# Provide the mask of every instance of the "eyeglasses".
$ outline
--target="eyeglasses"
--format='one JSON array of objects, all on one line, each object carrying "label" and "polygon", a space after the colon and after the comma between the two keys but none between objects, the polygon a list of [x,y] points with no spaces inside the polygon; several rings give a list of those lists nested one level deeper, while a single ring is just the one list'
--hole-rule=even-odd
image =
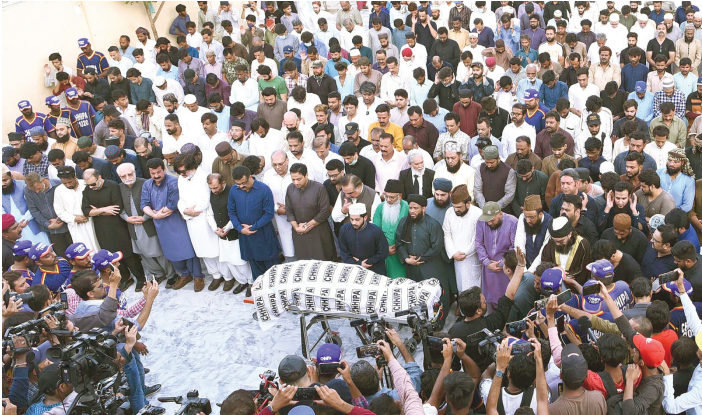
[{"label": "eyeglasses", "polygon": [[92,183],[85,183],[87,187],[91,188],[98,187],[98,181],[96,181]]}]

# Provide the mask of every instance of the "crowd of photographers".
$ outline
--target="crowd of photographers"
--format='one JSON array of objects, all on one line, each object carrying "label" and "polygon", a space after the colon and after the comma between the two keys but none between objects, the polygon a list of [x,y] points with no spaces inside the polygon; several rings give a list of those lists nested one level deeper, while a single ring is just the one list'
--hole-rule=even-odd
[{"label": "crowd of photographers", "polygon": [[[572,11],[569,2],[419,2],[326,3],[246,2],[240,12],[224,1],[216,11],[200,1],[197,25],[180,4],[170,30],[179,47],[162,37],[152,41],[148,29],[137,28],[136,50],[124,35],[106,58],[83,37],[75,74],[55,53],[45,69],[49,114],[35,113],[29,101],[19,101],[20,116],[3,155],[3,414],[133,413],[162,414],[166,410],[148,401],[161,385],[146,385],[142,357],[150,351],[140,339],[163,280],[176,290],[194,281],[195,292],[204,290],[204,270],[213,277],[209,289],[251,294],[252,281],[272,265],[297,259],[343,261],[395,278],[441,280],[443,311],[430,327],[412,327],[412,341],[422,345],[424,367],[413,360],[414,347],[381,321],[366,323],[373,343],[357,349],[359,360],[350,364],[336,343],[321,344],[311,366],[300,356],[286,356],[275,373],[264,373],[259,391],[236,390],[222,402],[222,415],[417,414],[702,414],[702,267],[699,263],[702,198],[702,116],[702,12],[690,2],[630,2],[617,11],[615,2],[576,2]],[[210,413],[210,404],[195,393],[176,400],[190,413]],[[129,304],[123,292],[134,282],[144,298]],[[447,311],[455,301],[457,322],[447,325]],[[366,29],[359,11],[371,14]]]}]

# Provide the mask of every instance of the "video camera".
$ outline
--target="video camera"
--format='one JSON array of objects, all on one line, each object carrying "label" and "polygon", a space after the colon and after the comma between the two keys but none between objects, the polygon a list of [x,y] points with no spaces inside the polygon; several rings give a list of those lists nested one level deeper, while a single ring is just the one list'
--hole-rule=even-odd
[{"label": "video camera", "polygon": [[[498,330],[492,332],[485,328],[483,330],[470,335],[467,339],[470,344],[478,344],[478,349],[481,355],[488,356],[494,361],[496,357],[497,348],[507,336],[502,331]],[[512,345],[512,355],[528,353],[534,350],[531,343],[523,342],[525,343],[516,343]]]},{"label": "video camera", "polygon": [[388,323],[384,319],[379,317],[378,314],[373,314],[367,319],[356,319],[350,321],[350,327],[359,327],[365,325],[366,327],[366,335],[368,336],[371,343],[376,343],[381,340],[389,342],[389,341],[385,333],[385,328],[388,327]]},{"label": "video camera", "polygon": [[[181,405],[180,409],[174,415],[196,415],[201,412],[208,415],[212,412],[211,405],[209,399],[199,397],[199,392],[196,390],[192,390],[187,393],[185,397],[159,397],[158,402],[173,402]],[[267,371],[264,375],[270,372],[275,376],[275,372]]]},{"label": "video camera", "polygon": [[26,302],[36,297],[34,292],[29,292],[20,294],[15,292],[11,292],[8,290],[3,293],[3,304],[9,304],[11,298],[14,297],[15,301],[20,300],[26,304]]}]

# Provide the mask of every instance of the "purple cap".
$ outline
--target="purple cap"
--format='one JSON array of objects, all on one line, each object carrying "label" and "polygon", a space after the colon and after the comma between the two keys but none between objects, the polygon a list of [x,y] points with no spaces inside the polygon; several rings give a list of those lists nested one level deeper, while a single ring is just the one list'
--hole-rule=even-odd
[{"label": "purple cap", "polygon": [[589,264],[585,267],[592,273],[595,278],[601,278],[599,279],[605,278],[609,275],[612,275],[614,267],[610,261],[605,259],[602,259]]},{"label": "purple cap", "polygon": [[699,85],[697,86],[702,85],[702,76],[698,78],[697,85]]},{"label": "purple cap", "polygon": [[17,256],[29,255],[32,245],[31,241],[27,240],[23,240],[15,243],[13,247],[13,253],[16,257]]},{"label": "purple cap", "polygon": [[89,41],[87,38],[81,38],[79,39],[78,40],[78,46],[81,48],[86,46],[91,43]]},{"label": "purple cap", "polygon": [[317,364],[338,363],[341,361],[341,348],[337,345],[333,343],[326,343],[321,345],[318,349],[317,354]]},{"label": "purple cap", "polygon": [[[599,294],[592,294],[583,297],[583,310],[592,313],[597,313],[601,311],[604,305],[604,301]],[[594,279],[590,279],[585,283],[583,287],[594,285],[599,283]]]},{"label": "purple cap", "polygon": [[113,253],[105,249],[101,249],[93,255],[92,260],[93,268],[99,271],[105,268],[110,264],[119,261],[124,257],[121,251]]},{"label": "purple cap", "polygon": [[78,93],[76,89],[72,87],[71,88],[67,88],[65,91],[66,97],[69,99],[78,98]]},{"label": "purple cap", "polygon": [[556,292],[560,289],[563,277],[563,271],[558,268],[549,268],[542,273],[541,278],[541,289],[553,292]]},{"label": "purple cap", "polygon": [[34,355],[34,364],[37,365],[47,359],[47,352],[53,345],[47,340],[38,346],[32,348]]},{"label": "purple cap", "polygon": [[84,243],[79,242],[69,245],[65,252],[65,259],[82,259],[87,257],[92,251],[86,247]]},{"label": "purple cap", "polygon": [[635,85],[635,92],[638,93],[642,93],[646,91],[646,82],[644,81],[637,81]]},{"label": "purple cap", "polygon": [[21,110],[32,107],[29,101],[27,100],[23,100],[18,103],[18,106],[20,110]]},{"label": "purple cap", "polygon": [[533,89],[530,89],[526,90],[524,97],[525,100],[532,99],[537,99],[539,98],[539,94],[537,90]]},{"label": "purple cap", "polygon": [[51,249],[53,245],[54,244],[48,245],[47,245],[43,243],[38,243],[31,248],[29,252],[29,258],[35,261],[47,254]]},{"label": "purple cap", "polygon": [[57,97],[53,95],[46,97],[45,103],[47,106],[56,105],[60,105],[61,103],[60,99]]},{"label": "purple cap", "polygon": [[[670,292],[679,297],[682,293],[679,292],[678,287],[676,281],[671,281],[666,283],[661,287],[666,291]],[[687,279],[683,279],[684,289],[685,287],[685,293],[689,295],[693,292],[693,288],[691,284]]]},{"label": "purple cap", "polygon": [[292,53],[293,51],[293,47],[288,45],[283,48],[283,52],[286,53]]}]

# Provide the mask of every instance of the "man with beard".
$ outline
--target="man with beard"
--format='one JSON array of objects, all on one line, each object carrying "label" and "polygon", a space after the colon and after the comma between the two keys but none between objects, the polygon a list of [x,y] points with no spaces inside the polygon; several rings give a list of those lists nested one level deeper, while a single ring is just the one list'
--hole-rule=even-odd
[{"label": "man with beard", "polygon": [[212,173],[216,173],[221,175],[224,182],[229,186],[233,185],[232,169],[237,166],[242,164],[246,156],[238,152],[227,142],[220,142],[214,147],[218,157],[212,162]]},{"label": "man with beard", "polygon": [[575,231],[580,235],[587,239],[591,247],[599,238],[599,233],[594,223],[587,217],[582,214],[582,199],[576,195],[565,195],[560,210],[560,215],[568,218]]},{"label": "man with beard", "polygon": [[484,148],[483,155],[485,162],[478,167],[475,177],[475,185],[474,189],[475,199],[478,206],[483,207],[489,202],[495,202],[507,213],[512,213],[511,204],[515,194],[516,186],[516,174],[511,168],[501,161],[497,147],[491,145]]},{"label": "man with beard", "polygon": [[469,149],[469,160],[472,167],[477,168],[477,164],[473,162],[475,156],[479,155],[478,142],[481,141],[490,145],[497,147],[501,159],[504,159],[505,155],[503,153],[504,146],[501,143],[499,139],[492,135],[492,118],[488,116],[482,116],[477,119],[477,135],[471,138]]},{"label": "man with beard", "polygon": [[[661,188],[661,180],[654,170],[650,169],[645,169],[640,174],[640,188],[635,194],[637,200],[643,208],[647,223],[655,214],[660,214],[665,215],[675,208],[675,201],[671,195]],[[696,218],[693,211],[692,215]],[[691,216],[691,221],[694,221]]]},{"label": "man with beard", "polygon": [[649,129],[647,123],[642,119],[637,117],[638,103],[632,99],[628,99],[623,105],[624,117],[617,120],[614,124],[611,136],[614,141],[625,136],[623,131],[625,123],[632,121],[636,122],[637,126],[637,131],[641,131],[649,139]]},{"label": "man with beard", "polygon": [[54,194],[54,209],[59,219],[68,225],[68,229],[73,241],[80,241],[86,244],[89,249],[96,251],[100,249],[94,229],[92,218],[83,214],[82,209],[82,205],[83,193],[86,187],[83,180],[77,180],[74,167],[65,166],[58,169],[58,176],[63,185],[58,186]]},{"label": "man with beard", "polygon": [[[472,98],[472,91],[470,97],[464,93],[471,90],[465,89],[459,89],[460,83],[455,77],[451,68],[440,68],[436,73],[434,81],[430,88],[427,96],[430,98],[436,99],[440,107],[450,111],[454,108],[457,103],[460,93],[463,93],[464,98]],[[481,111],[477,110],[476,116]],[[470,101],[469,99],[467,106],[469,105]]]},{"label": "man with beard", "polygon": [[67,118],[62,118],[57,119],[56,130],[56,141],[51,146],[52,149],[61,149],[64,153],[66,157],[71,158],[74,152],[78,151],[77,138],[71,137],[70,122]]},{"label": "man with beard", "polygon": [[476,171],[462,160],[462,150],[459,144],[454,141],[448,141],[441,144],[444,148],[443,154],[445,162],[437,167],[434,175],[434,179],[440,178],[447,179],[451,182],[453,187],[455,187],[461,184],[466,184],[472,199],[474,192],[474,187],[476,176]]},{"label": "man with beard", "polygon": [[[48,137],[47,133],[45,129],[41,127],[33,127],[29,132],[29,142],[34,142],[39,148],[43,154],[48,155],[49,151],[51,150],[51,146],[55,143],[55,138],[54,138]],[[54,137],[55,137],[55,130],[54,132]],[[24,142],[21,143],[24,144]]]},{"label": "man with beard", "polygon": [[678,234],[670,224],[660,225],[652,234],[651,243],[648,245],[641,263],[641,267],[644,277],[651,281],[655,280],[659,275],[677,268],[673,256],[671,253],[672,248],[678,240]]},{"label": "man with beard", "polygon": [[565,217],[558,217],[553,219],[549,227],[550,240],[543,247],[540,254],[540,261],[535,261],[530,268],[531,271],[542,262],[551,262],[562,268],[581,285],[590,278],[590,273],[585,266],[591,262],[590,247],[589,242],[584,238],[575,232],[569,219]]},{"label": "man with beard", "polygon": [[554,134],[562,134],[566,139],[566,153],[571,156],[574,156],[575,152],[575,143],[572,135],[561,127],[561,117],[557,111],[552,110],[547,112],[544,117],[544,128],[536,134],[536,139],[534,147],[534,152],[539,158],[544,159],[553,154],[550,142]]},{"label": "man with beard", "polygon": [[92,168],[98,171],[105,178],[111,180],[116,181],[117,177],[113,175],[113,167],[112,163],[104,159],[95,158],[86,152],[84,151],[79,151],[73,154],[72,160],[75,165],[76,171],[78,177],[82,179],[84,170]]},{"label": "man with beard", "polygon": [[554,219],[551,215],[543,211],[543,206],[541,198],[537,195],[530,195],[525,198],[522,213],[518,219],[514,241],[514,246],[520,248],[525,253],[527,268],[531,265],[540,253],[542,247],[550,238],[547,232],[549,224]]},{"label": "man with beard", "polygon": [[50,244],[49,239],[47,234],[42,231],[37,222],[32,216],[25,199],[25,190],[27,187],[23,180],[17,180],[13,179],[10,172],[4,164],[2,170],[2,207],[4,212],[12,214],[15,218],[19,218],[19,221],[23,230],[21,240],[30,240],[33,244],[40,243]]},{"label": "man with beard", "polygon": [[15,131],[29,137],[29,131],[35,127],[42,127],[53,137],[55,137],[54,128],[49,119],[45,114],[33,112],[33,108],[29,101],[23,100],[17,104],[22,115],[16,119],[15,126]]},{"label": "man with beard", "polygon": [[55,295],[58,291],[71,274],[72,266],[66,259],[58,256],[51,247],[53,246],[42,243],[38,243],[31,248],[28,255],[31,260],[35,262],[38,268],[35,273],[33,285],[44,284]]},{"label": "man with beard", "polygon": [[427,200],[426,214],[439,222],[439,224],[443,225],[445,215],[451,206],[450,194],[453,187],[451,180],[443,178],[435,178],[433,182],[434,196]]},{"label": "man with beard", "polygon": [[675,200],[676,207],[688,212],[692,210],[695,192],[695,176],[690,166],[690,162],[685,155],[685,149],[678,148],[670,151],[668,154],[668,160],[666,169],[658,169],[657,172],[661,180],[661,188],[670,194]]},{"label": "man with beard", "polygon": [[698,257],[698,253],[691,242],[687,241],[678,241],[673,247],[671,252],[675,261],[675,265],[684,273],[684,278],[692,284],[693,288],[693,292],[692,301],[697,302],[702,301],[702,268]]},{"label": "man with beard", "polygon": [[139,255],[135,255],[132,249],[131,240],[127,226],[119,216],[124,208],[118,184],[102,178],[96,170],[88,169],[83,175],[86,188],[83,192],[82,205],[82,211],[85,216],[93,217],[95,230],[101,248],[114,252],[121,251],[124,256],[120,263],[120,273],[125,276],[119,286],[123,291],[134,282],[129,276],[133,274],[137,281],[137,292],[142,287],[146,281]]},{"label": "man with beard", "polygon": [[289,150],[287,153],[287,157],[294,163],[300,163],[306,165],[309,173],[309,179],[321,183],[325,180],[324,175],[325,170],[321,161],[314,151],[306,149],[303,134],[299,131],[291,131],[287,133],[287,141]]},{"label": "man with beard", "polygon": [[185,144],[190,143],[197,145],[197,138],[196,134],[186,134],[182,126],[178,115],[174,114],[168,114],[164,120],[164,132],[162,144],[163,148],[172,147],[179,151]]},{"label": "man with beard", "polygon": [[408,215],[409,209],[408,203],[402,199],[403,194],[401,181],[392,179],[386,183],[384,194],[385,201],[380,204],[376,210],[372,222],[381,229],[385,236],[389,249],[389,255],[385,261],[386,275],[391,278],[402,278],[406,277],[406,271],[405,266],[401,263],[397,254],[396,233],[398,226],[400,220]]},{"label": "man with beard", "polygon": [[[529,159],[520,159],[515,168],[516,174],[515,196],[511,203],[512,212],[521,212],[525,202],[525,199],[531,195],[539,196],[542,202],[542,206],[547,206],[545,196],[549,177],[545,175],[542,171],[536,169]],[[525,143],[519,142],[520,145]]]},{"label": "man with beard", "polygon": [[56,188],[62,183],[57,179],[52,179],[42,178],[36,173],[30,173],[25,179],[26,188],[24,190],[24,196],[29,211],[40,229],[47,234],[56,251],[59,255],[63,255],[67,247],[73,243],[67,225],[57,217],[53,207],[54,195]]},{"label": "man with beard", "polygon": [[593,222],[600,223],[597,216],[599,212],[597,205],[593,198],[589,198],[580,191],[581,183],[580,176],[574,168],[564,169],[560,174],[561,192],[552,199],[549,209],[549,213],[553,218],[560,216],[560,212],[565,195],[575,195],[579,197],[584,201],[587,200],[586,205],[586,214]]},{"label": "man with beard", "polygon": [[432,193],[431,185],[433,181],[435,174],[434,170],[425,167],[423,154],[418,151],[410,150],[408,153],[408,160],[409,168],[400,172],[399,179],[403,188],[402,194],[405,201],[410,194],[420,194],[426,197],[431,197]]},{"label": "man with beard", "polygon": [[504,265],[504,254],[509,250],[514,249],[514,244],[517,225],[517,218],[502,211],[499,204],[495,202],[487,202],[483,207],[476,229],[475,241],[478,258],[483,267],[481,285],[485,290],[485,300],[488,305],[488,310],[493,311],[497,309],[497,304],[499,299],[505,291],[509,280],[503,269]]},{"label": "man with beard", "polygon": [[648,244],[646,234],[632,226],[632,221],[631,216],[626,213],[617,213],[611,221],[612,226],[604,230],[601,236],[601,240],[608,240],[614,243],[616,249],[620,250],[632,256],[637,262],[641,263]]},{"label": "man with beard", "polygon": [[352,264],[360,265],[373,272],[383,275],[388,275],[386,271],[386,260],[389,254],[388,242],[382,229],[367,220],[367,214],[366,205],[362,203],[354,203],[349,206],[349,222],[343,225],[339,233],[339,239],[340,254],[342,262]]},{"label": "man with beard", "polygon": [[442,227],[444,232],[444,244],[448,258],[453,259],[454,268],[456,277],[456,288],[459,293],[476,286],[481,287],[481,266],[476,249],[476,228],[482,212],[479,208],[471,205],[471,197],[466,186],[462,184],[455,187],[451,194],[451,201],[453,208],[447,211]]},{"label": "man with beard", "polygon": [[2,213],[2,268],[3,272],[7,271],[14,262],[14,245],[18,242],[22,235],[23,224],[21,222],[17,222],[12,214],[8,213]]},{"label": "man with beard", "polygon": [[[170,262],[164,256],[152,218],[144,213],[140,205],[145,178],[138,177],[134,165],[130,163],[124,163],[117,167],[116,172],[122,182],[119,186],[123,207],[119,214],[120,218],[126,222],[131,240],[133,252],[140,255],[145,271],[160,284],[164,279],[175,279],[175,270]],[[136,291],[140,291],[144,284],[137,281]]]}]

